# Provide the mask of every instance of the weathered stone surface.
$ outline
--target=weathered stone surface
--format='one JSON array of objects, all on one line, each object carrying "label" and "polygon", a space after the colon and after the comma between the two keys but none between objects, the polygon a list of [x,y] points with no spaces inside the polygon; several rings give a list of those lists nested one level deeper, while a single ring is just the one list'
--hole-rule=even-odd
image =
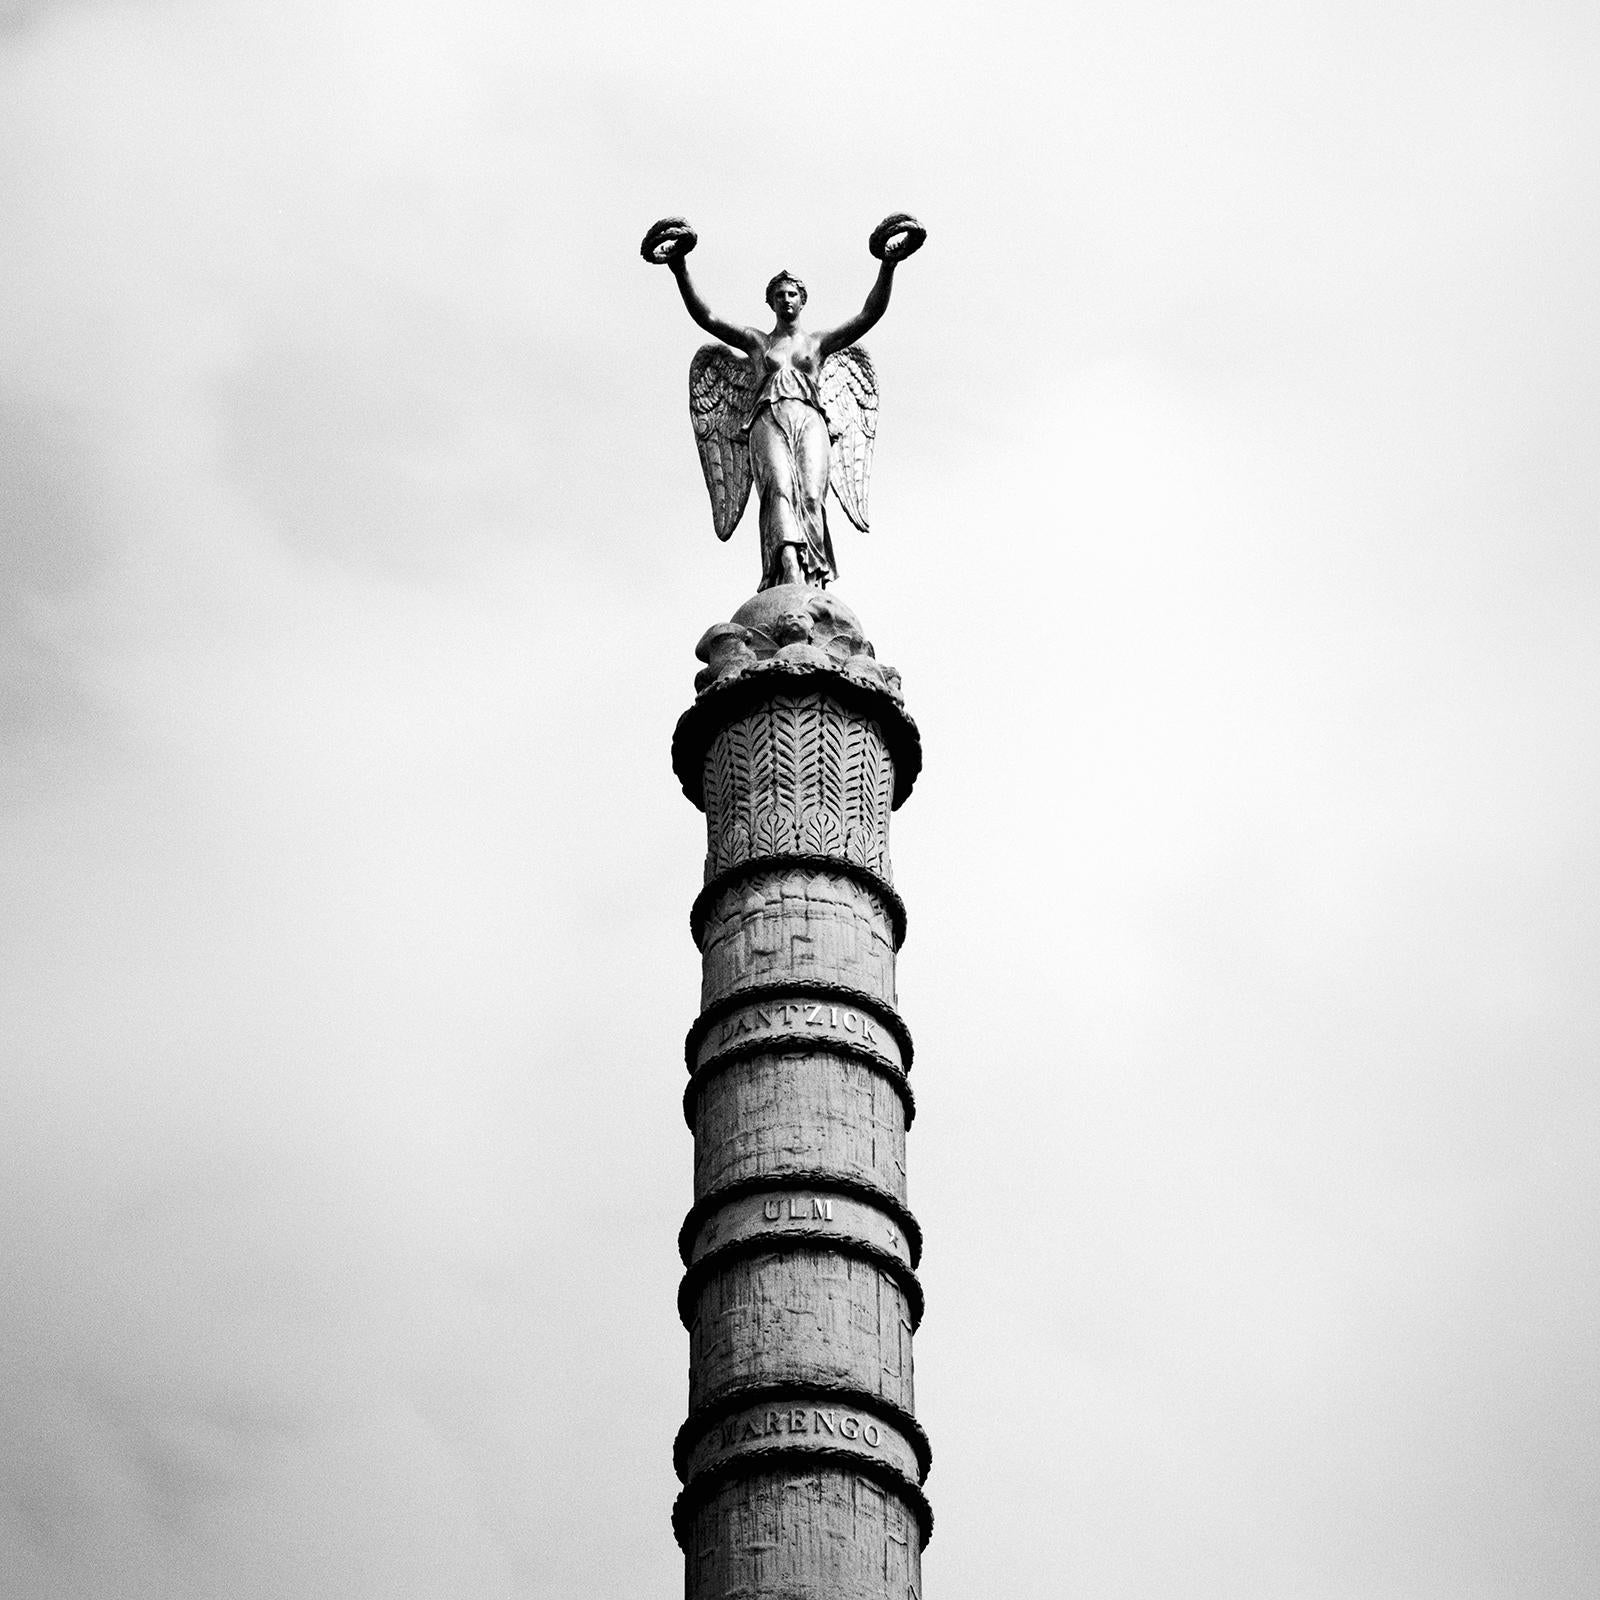
[{"label": "weathered stone surface", "polygon": [[686,1041],[686,1113],[695,1136],[695,1200],[681,1230],[680,1314],[690,1333],[690,1412],[674,1451],[685,1486],[673,1519],[685,1551],[687,1600],[919,1600],[921,1549],[932,1523],[920,1485],[931,1455],[913,1412],[912,1334],[922,1315],[919,1227],[906,1206],[906,1132],[911,1116],[911,1040],[895,1008],[895,965],[906,916],[891,885],[889,819],[921,761],[915,728],[900,705],[898,677],[881,669],[855,618],[830,596],[789,594],[775,585],[702,639],[701,695],[674,735],[674,768],[707,817],[706,881],[690,919],[702,956],[702,1010]]},{"label": "weathered stone surface", "polygon": [[895,1000],[895,953],[889,908],[881,896],[861,883],[823,870],[780,869],[756,874],[722,894],[714,908],[701,947],[703,964],[702,1009],[741,989],[793,981],[836,984],[841,990],[859,990],[893,1004]]},{"label": "weathered stone surface", "polygon": [[882,1269],[844,1255],[790,1251],[736,1260],[706,1277],[691,1318],[690,1406],[693,1410],[745,1385],[789,1382],[846,1385],[913,1413],[912,1308],[902,1287]]},{"label": "weathered stone surface", "polygon": [[831,1173],[860,1180],[903,1201],[906,1197],[905,1109],[899,1096],[883,1074],[850,1057],[791,1054],[763,1054],[736,1061],[712,1074],[695,1101],[695,1197],[746,1180],[792,1174]]},{"label": "weathered stone surface", "polygon": [[808,1471],[796,1470],[729,1482],[715,1491],[686,1522],[686,1593],[694,1600],[915,1600],[922,1594],[920,1567],[921,1530],[908,1503],[865,1474],[832,1468]]}]

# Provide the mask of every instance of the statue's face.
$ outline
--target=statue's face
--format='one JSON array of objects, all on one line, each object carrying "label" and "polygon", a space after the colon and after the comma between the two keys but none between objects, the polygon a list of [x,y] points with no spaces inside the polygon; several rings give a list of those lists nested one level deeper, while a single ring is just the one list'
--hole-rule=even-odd
[{"label": "statue's face", "polygon": [[804,293],[798,284],[786,280],[780,282],[773,287],[769,296],[769,304],[776,315],[785,320],[792,320],[797,317],[805,299]]}]

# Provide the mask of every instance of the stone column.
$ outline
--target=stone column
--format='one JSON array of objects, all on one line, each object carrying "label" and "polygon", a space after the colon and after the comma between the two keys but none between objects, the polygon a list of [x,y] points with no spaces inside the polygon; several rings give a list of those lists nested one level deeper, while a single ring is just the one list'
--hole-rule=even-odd
[{"label": "stone column", "polygon": [[675,1462],[684,1486],[673,1513],[692,1600],[917,1600],[931,1513],[921,1486],[930,1465],[929,1442],[913,1416],[912,1335],[921,1317],[920,1230],[906,1203],[905,1135],[912,1118],[911,1039],[896,1009],[895,958],[905,932],[905,911],[891,884],[888,818],[909,792],[921,762],[917,730],[903,708],[897,674],[878,663],[854,616],[832,596],[797,584],[765,590],[701,639],[697,699],[674,733],[673,765],[688,797],[706,812],[709,854],[690,924],[703,959],[701,1010],[687,1037],[685,1114],[695,1139],[694,1201],[679,1235],[685,1267],[678,1306],[690,1336],[689,1415],[676,1440]]}]

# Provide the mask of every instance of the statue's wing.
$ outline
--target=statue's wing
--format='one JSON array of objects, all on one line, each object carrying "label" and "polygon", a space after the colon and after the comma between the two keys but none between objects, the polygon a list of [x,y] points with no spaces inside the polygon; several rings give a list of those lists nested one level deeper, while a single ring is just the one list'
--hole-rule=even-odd
[{"label": "statue's wing", "polygon": [[830,486],[852,523],[863,532],[868,531],[868,490],[879,403],[875,371],[867,350],[854,344],[826,358],[820,373],[820,391],[833,445],[830,455]]},{"label": "statue's wing", "polygon": [[719,343],[703,345],[692,359],[689,385],[691,417],[705,481],[712,503],[715,532],[720,540],[728,540],[743,515],[752,482],[748,443],[740,431],[746,419],[753,394],[754,369],[748,358]]}]

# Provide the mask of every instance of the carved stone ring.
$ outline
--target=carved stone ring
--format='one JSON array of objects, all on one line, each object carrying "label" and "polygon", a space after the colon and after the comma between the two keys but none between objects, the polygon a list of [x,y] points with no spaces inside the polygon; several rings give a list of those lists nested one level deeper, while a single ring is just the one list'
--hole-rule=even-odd
[{"label": "carved stone ring", "polygon": [[885,218],[873,231],[869,240],[869,251],[878,260],[902,260],[920,248],[926,239],[926,230],[909,214],[897,213]]},{"label": "carved stone ring", "polygon": [[653,264],[665,264],[675,257],[685,255],[694,249],[699,237],[684,218],[664,218],[652,225],[641,242],[640,253],[644,260]]}]

